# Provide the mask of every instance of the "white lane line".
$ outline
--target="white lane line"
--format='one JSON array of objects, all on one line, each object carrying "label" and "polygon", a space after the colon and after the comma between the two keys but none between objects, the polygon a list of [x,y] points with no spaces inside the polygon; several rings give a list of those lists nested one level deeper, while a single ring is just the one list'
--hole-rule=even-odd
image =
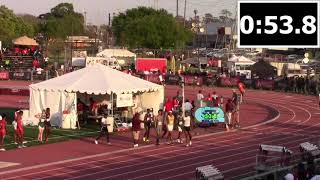
[{"label": "white lane line", "polygon": [[[212,134],[206,134],[209,136],[214,135]],[[223,133],[225,132],[220,132]],[[199,136],[199,138],[200,138],[200,137]]]},{"label": "white lane line", "polygon": [[5,162],[1,162],[0,160],[0,169],[3,168],[7,168],[8,167],[20,165],[19,163]]},{"label": "white lane line", "polygon": [[[229,156],[220,157],[208,160],[190,164],[182,166],[179,166],[175,168],[171,168],[167,170],[162,171],[158,171],[154,173],[148,173],[144,175],[135,177],[134,178],[130,178],[130,180],[138,179],[146,177],[151,176],[158,174],[164,174],[164,173],[176,170],[181,169],[192,166],[203,164],[214,161],[226,159],[232,157],[239,157],[239,155],[250,153],[257,152],[257,148],[253,150],[247,151],[239,153],[233,154]],[[116,177],[121,175],[126,174],[142,171],[146,170],[151,169],[154,167],[157,167],[171,164],[180,163],[186,160],[181,160],[183,161],[175,161],[171,163],[161,164],[163,165],[155,166],[151,167],[137,170],[132,171],[123,173],[119,175],[117,175],[106,177],[95,179],[98,180],[103,180]],[[309,138],[303,138],[303,139],[292,141],[285,143],[283,145],[294,144],[293,142],[301,141]],[[220,164],[215,164],[215,166],[222,166],[228,164],[233,164],[236,162],[232,161],[231,162]],[[250,157],[235,161],[237,162],[241,161],[245,159],[255,159],[255,157],[250,156]],[[213,154],[209,154],[202,157],[211,157],[209,156]],[[197,159],[195,158],[197,157],[193,158],[188,159],[188,160]],[[187,172],[187,174],[193,173],[195,172]],[[179,174],[180,177],[183,174]],[[248,148],[250,147],[245,147]],[[227,152],[229,151],[224,151]]]}]

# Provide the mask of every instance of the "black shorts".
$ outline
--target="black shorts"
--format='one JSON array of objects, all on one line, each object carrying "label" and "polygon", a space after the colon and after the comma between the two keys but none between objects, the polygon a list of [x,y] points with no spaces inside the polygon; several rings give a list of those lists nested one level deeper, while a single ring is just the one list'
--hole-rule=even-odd
[{"label": "black shorts", "polygon": [[184,127],[185,132],[186,131],[190,131],[190,126],[188,127]]}]

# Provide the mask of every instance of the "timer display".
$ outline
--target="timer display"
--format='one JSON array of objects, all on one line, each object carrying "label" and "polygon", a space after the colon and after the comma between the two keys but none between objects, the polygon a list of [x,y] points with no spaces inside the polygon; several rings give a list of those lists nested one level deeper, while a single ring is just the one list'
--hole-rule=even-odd
[{"label": "timer display", "polygon": [[319,0],[313,0],[309,1],[238,1],[238,48],[254,48],[258,47],[265,48],[275,47],[300,48],[316,48],[320,47],[319,24]]}]

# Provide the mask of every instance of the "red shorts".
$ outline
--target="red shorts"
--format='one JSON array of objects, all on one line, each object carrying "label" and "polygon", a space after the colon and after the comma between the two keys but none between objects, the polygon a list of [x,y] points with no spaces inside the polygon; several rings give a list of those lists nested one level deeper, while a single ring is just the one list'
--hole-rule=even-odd
[{"label": "red shorts", "polygon": [[6,131],[0,131],[0,137],[4,137],[6,135]]}]

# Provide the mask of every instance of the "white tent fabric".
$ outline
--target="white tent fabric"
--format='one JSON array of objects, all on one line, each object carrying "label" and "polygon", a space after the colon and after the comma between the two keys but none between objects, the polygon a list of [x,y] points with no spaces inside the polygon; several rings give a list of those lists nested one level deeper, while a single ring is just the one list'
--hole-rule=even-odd
[{"label": "white tent fabric", "polygon": [[[76,116],[77,93],[82,93],[98,95],[100,96],[108,94],[117,94],[130,93],[137,95],[141,101],[139,105],[142,109],[153,108],[156,113],[163,103],[164,95],[164,87],[141,79],[124,73],[101,64],[96,64],[46,81],[30,85],[30,108],[29,117],[35,126],[39,122],[35,117],[36,114],[40,113],[42,109],[49,108],[51,109],[51,123],[56,126],[63,127],[63,111],[68,110],[74,116]],[[70,128],[75,128],[75,123],[70,121]]]},{"label": "white tent fabric", "polygon": [[84,68],[52,79],[35,84],[30,85],[31,89],[52,91],[56,91],[77,92],[97,95],[102,94],[111,94],[111,92],[116,94],[123,93],[133,93],[151,91],[155,91],[164,87],[141,79],[100,64],[95,64],[95,65]]},{"label": "white tent fabric", "polygon": [[244,63],[255,63],[255,62],[243,56],[238,56],[240,57],[233,55],[232,57],[227,60],[230,62],[242,63],[240,62]]},{"label": "white tent fabric", "polygon": [[104,49],[104,50],[100,52],[95,56],[102,57],[133,57],[133,59],[137,55],[125,49]]}]

